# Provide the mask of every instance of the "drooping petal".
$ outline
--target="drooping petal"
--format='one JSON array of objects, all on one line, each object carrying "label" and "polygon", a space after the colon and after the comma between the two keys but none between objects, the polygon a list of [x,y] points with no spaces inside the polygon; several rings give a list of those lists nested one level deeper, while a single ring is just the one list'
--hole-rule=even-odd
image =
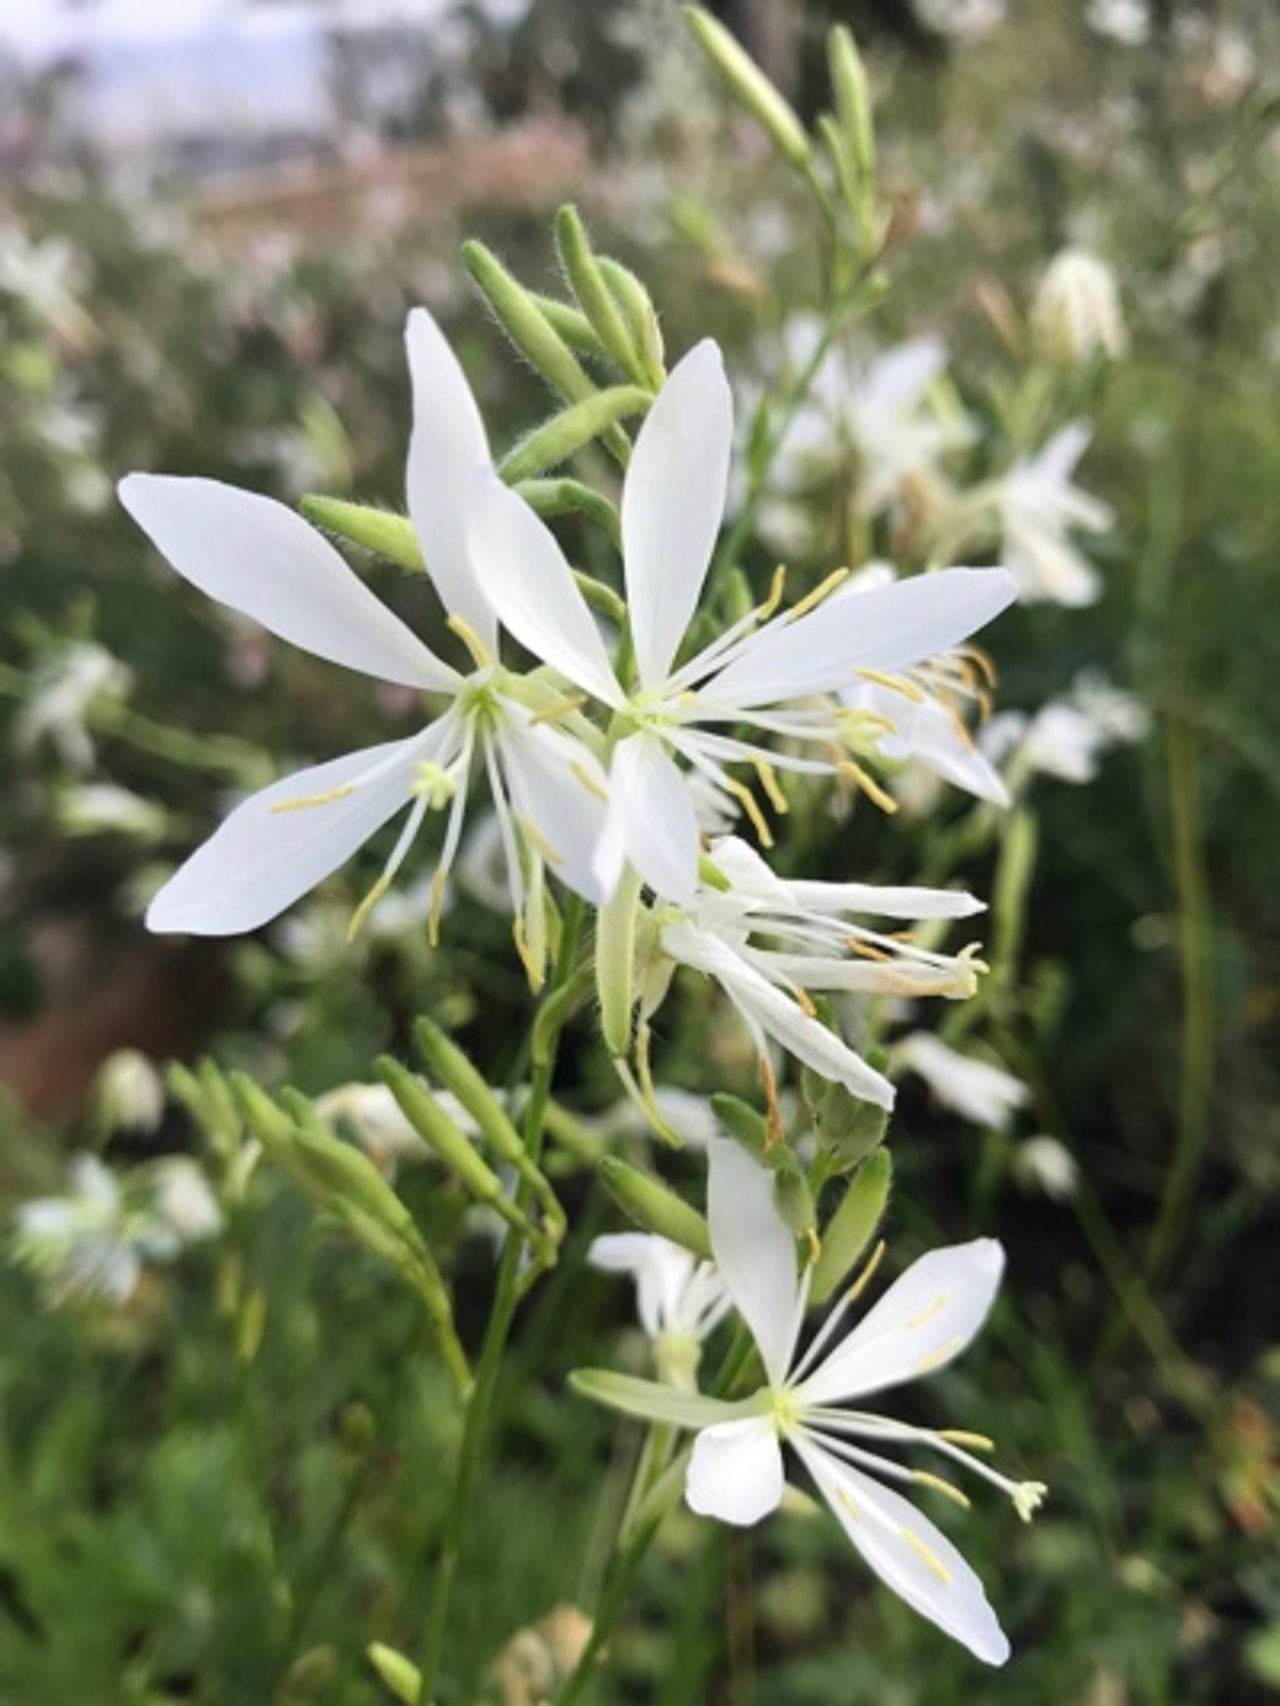
[{"label": "drooping petal", "polygon": [[219,936],[250,931],[271,920],[336,868],[410,800],[415,764],[425,753],[422,734],[400,742],[387,743],[323,763],[280,780],[244,801],[158,892],[148,910],[146,923],[155,932]]},{"label": "drooping petal", "polygon": [[466,532],[465,506],[479,472],[492,467],[487,435],[475,399],[461,367],[438,325],[426,310],[418,307],[409,314],[405,336],[413,393],[413,419],[406,478],[408,508],[427,568],[449,613],[463,618],[490,652],[496,648],[496,619],[472,567]]},{"label": "drooping petal", "polygon": [[905,668],[957,645],[1014,601],[1017,585],[1004,569],[956,569],[915,577],[872,590],[837,593],[796,621],[777,617],[746,642],[735,658],[707,685],[707,698],[718,707],[746,710],[853,685],[858,669],[889,671]]},{"label": "drooping petal", "polygon": [[694,801],[679,770],[657,738],[643,730],[621,742],[613,752],[610,767],[610,817],[634,870],[660,897],[688,905],[697,889],[699,833]]},{"label": "drooping petal", "polygon": [[468,542],[476,573],[503,626],[532,653],[605,704],[617,706],[622,698],[601,634],[555,538],[531,509],[495,477],[478,481],[468,504]]},{"label": "drooping petal", "polygon": [[781,1386],[790,1365],[799,1324],[799,1302],[802,1281],[798,1278],[795,1239],[776,1210],[771,1175],[731,1140],[715,1139],[708,1146],[708,1220],[711,1243],[718,1270],[733,1302],[751,1330],[771,1385]]},{"label": "drooping petal", "polygon": [[637,1308],[643,1330],[653,1340],[677,1317],[680,1300],[692,1280],[697,1261],[688,1251],[657,1235],[636,1232],[597,1236],[592,1242],[587,1257],[589,1265],[599,1270],[629,1274],[635,1284]]},{"label": "drooping petal", "polygon": [[322,536],[282,503],[213,480],[191,477],[131,474],[120,482],[119,493],[124,506],[181,575],[211,597],[258,622],[273,633],[315,655],[383,681],[426,690],[450,691],[459,680],[356,576]]},{"label": "drooping petal", "polygon": [[901,1496],[832,1456],[804,1434],[793,1437],[793,1445],[853,1545],[887,1585],[915,1609],[989,1665],[1002,1665],[1009,1656],[1010,1646],[985,1595],[982,1583],[955,1547],[931,1521]]},{"label": "drooping petal", "polygon": [[627,598],[640,685],[656,686],[665,680],[698,601],[724,513],[733,427],[732,399],[719,349],[712,340],[704,340],[682,359],[664,385],[637,438],[625,481],[621,515]]},{"label": "drooping petal", "polygon": [[705,1427],[696,1438],[686,1477],[685,1500],[694,1512],[737,1526],[751,1526],[777,1508],[782,1496],[784,1481],[782,1454],[771,1417],[755,1416]]},{"label": "drooping petal", "polygon": [[932,1251],[915,1261],[862,1320],[801,1385],[805,1405],[831,1405],[863,1397],[930,1372],[949,1361],[969,1344],[987,1317],[1003,1271],[1004,1257],[1001,1245],[995,1239],[985,1238]]},{"label": "drooping petal", "polygon": [[663,947],[672,957],[715,978],[738,1009],[761,1048],[765,1036],[773,1036],[785,1050],[829,1080],[844,1084],[853,1094],[887,1109],[894,1105],[894,1088],[887,1079],[862,1060],[845,1042],[770,983],[766,977],[709,932],[679,921],[662,929]]},{"label": "drooping petal", "polygon": [[536,722],[526,707],[503,700],[504,715],[497,736],[514,809],[527,833],[531,826],[537,847],[553,874],[596,906],[608,899],[621,873],[621,867],[603,869],[597,856],[606,823],[608,792],[604,770],[591,752],[573,736],[549,724]]}]

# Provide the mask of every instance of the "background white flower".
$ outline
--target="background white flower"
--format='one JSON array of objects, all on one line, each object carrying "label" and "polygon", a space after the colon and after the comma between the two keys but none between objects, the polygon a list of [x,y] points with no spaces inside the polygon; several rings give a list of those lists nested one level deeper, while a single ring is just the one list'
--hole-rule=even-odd
[{"label": "background white flower", "polygon": [[1020,602],[1052,601],[1071,608],[1094,603],[1102,591],[1099,573],[1068,538],[1069,528],[1100,532],[1111,528],[1113,517],[1110,507],[1077,487],[1070,477],[1091,436],[1087,428],[1076,422],[1062,429],[1041,450],[1020,460],[1004,477],[998,499],[1003,525],[1001,560],[1016,580]]}]

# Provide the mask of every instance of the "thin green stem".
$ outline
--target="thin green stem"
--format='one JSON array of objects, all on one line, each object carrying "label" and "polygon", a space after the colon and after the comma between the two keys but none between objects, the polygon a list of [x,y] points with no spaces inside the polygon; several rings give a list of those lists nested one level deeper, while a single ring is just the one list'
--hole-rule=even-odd
[{"label": "thin green stem", "polygon": [[[465,1415],[463,1434],[428,1611],[419,1666],[418,1706],[429,1706],[434,1698],[457,1570],[469,1521],[475,1487],[507,1341],[521,1292],[520,1268],[525,1242],[513,1233],[506,1240],[498,1269],[495,1298]],[[545,1043],[535,1066],[523,1122],[524,1148],[532,1166],[537,1166],[543,1145],[545,1121],[555,1069],[559,1029]],[[575,896],[566,908],[558,956],[546,998],[549,1002],[573,974],[584,914],[584,904]],[[531,1187],[521,1179],[516,1196],[517,1207],[527,1208]]]},{"label": "thin green stem", "polygon": [[656,1519],[640,1529],[622,1553],[616,1555],[594,1618],[590,1637],[577,1663],[557,1697],[557,1706],[573,1706],[591,1680],[638,1568],[660,1524]]}]

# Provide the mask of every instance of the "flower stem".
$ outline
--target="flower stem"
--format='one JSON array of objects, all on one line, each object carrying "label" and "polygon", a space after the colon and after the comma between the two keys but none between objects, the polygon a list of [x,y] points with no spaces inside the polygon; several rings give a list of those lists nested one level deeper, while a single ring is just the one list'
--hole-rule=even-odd
[{"label": "flower stem", "polygon": [[[495,1298],[475,1374],[475,1382],[466,1410],[462,1440],[429,1604],[420,1661],[417,1706],[432,1706],[458,1565],[469,1520],[475,1484],[509,1333],[520,1296],[520,1265],[526,1242],[512,1231],[505,1242],[498,1269]],[[534,1071],[523,1122],[523,1143],[531,1166],[538,1165],[565,1009],[562,1005],[552,1036],[545,1037]],[[545,1001],[551,1001],[572,976],[584,913],[583,904],[576,896],[565,909],[559,952]],[[527,1208],[531,1186],[522,1178],[516,1194],[517,1207]]]}]

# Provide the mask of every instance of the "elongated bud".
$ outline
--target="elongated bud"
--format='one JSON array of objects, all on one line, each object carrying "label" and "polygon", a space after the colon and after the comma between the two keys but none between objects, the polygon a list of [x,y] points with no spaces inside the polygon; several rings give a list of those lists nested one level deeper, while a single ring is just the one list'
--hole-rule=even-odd
[{"label": "elongated bud", "polygon": [[813,1272],[809,1293],[811,1303],[824,1303],[846,1279],[869,1245],[883,1216],[892,1184],[892,1164],[889,1150],[881,1148],[869,1157],[853,1176],[838,1208],[823,1232],[820,1253]]},{"label": "elongated bud", "polygon": [[499,469],[502,478],[510,483],[522,481],[565,462],[586,445],[625,418],[646,411],[653,401],[652,393],[636,386],[615,386],[598,392],[570,406],[525,436],[505,457]]},{"label": "elongated bud", "polygon": [[[484,1078],[458,1046],[429,1017],[422,1017],[415,1024],[415,1037],[427,1067],[444,1088],[450,1090],[473,1120],[490,1149],[500,1160],[514,1165],[524,1159],[524,1147],[519,1134]],[[410,1075],[404,1074],[410,1084],[417,1084]]]},{"label": "elongated bud", "polygon": [[1082,249],[1070,248],[1061,251],[1048,266],[1031,305],[1030,324],[1038,347],[1052,361],[1066,367],[1081,367],[1100,357],[1121,357],[1127,346],[1127,337],[1115,275],[1099,257]]},{"label": "elongated bud", "polygon": [[852,209],[856,218],[864,219],[873,207],[876,161],[872,105],[864,66],[853,36],[846,26],[836,24],[828,34],[828,62],[839,125],[846,142],[859,198]]},{"label": "elongated bud", "polygon": [[[617,507],[607,498],[573,478],[563,477],[552,479],[527,479],[516,482],[513,489],[535,512],[544,517],[566,514],[581,514],[603,529],[616,550],[621,548],[621,527]],[[617,622],[625,619],[626,609],[624,602],[610,589],[611,602],[604,604],[587,589],[591,586],[603,587],[604,583],[592,582],[578,571],[574,576],[587,599]]]},{"label": "elongated bud", "polygon": [[306,518],[320,527],[409,570],[420,573],[427,569],[412,523],[408,518],[394,513],[317,494],[306,494],[300,499],[299,507]]},{"label": "elongated bud", "polygon": [[600,343],[616,365],[640,384],[648,382],[644,350],[633,337],[631,328],[613,295],[599,261],[592,249],[577,209],[567,204],[558,211],[555,221],[555,240],[560,259],[571,288]]},{"label": "elongated bud", "polygon": [[810,160],[809,137],[794,110],[726,28],[699,7],[688,7],[685,14],[687,25],[696,42],[737,101],[765,130],[784,161],[802,170]]},{"label": "elongated bud", "polygon": [[773,1168],[774,1201],[780,1217],[788,1228],[798,1237],[808,1236],[815,1230],[817,1221],[814,1199],[803,1169],[788,1156]]},{"label": "elongated bud", "polygon": [[637,930],[641,909],[641,879],[628,866],[612,896],[598,911],[596,937],[596,978],[604,1038],[613,1058],[620,1061],[630,1054],[632,1043],[632,1028],[637,1002],[636,977]]},{"label": "elongated bud", "polygon": [[382,1056],[376,1063],[378,1074],[390,1089],[405,1116],[423,1140],[454,1174],[472,1197],[483,1203],[491,1203],[503,1194],[500,1180],[482,1158],[473,1143],[420,1080],[393,1058]]},{"label": "elongated bud", "polygon": [[418,1706],[420,1699],[420,1671],[410,1660],[394,1648],[375,1641],[366,1649],[368,1660],[381,1681],[393,1697],[405,1706]]},{"label": "elongated bud", "polygon": [[604,357],[607,353],[586,315],[569,303],[530,289],[527,294],[539,311],[566,344],[580,353],[597,358]]},{"label": "elongated bud", "polygon": [[728,1093],[717,1092],[711,1095],[710,1102],[714,1114],[729,1135],[757,1159],[763,1159],[771,1146],[769,1124],[767,1117],[741,1099]]},{"label": "elongated bud", "polygon": [[599,1163],[599,1176],[602,1183],[629,1219],[643,1230],[659,1234],[701,1259],[712,1259],[708,1228],[704,1217],[686,1203],[664,1183],[615,1156],[605,1156]]},{"label": "elongated bud", "polygon": [[531,293],[524,289],[487,247],[474,239],[462,245],[462,260],[511,341],[545,380],[568,400],[576,402],[594,394],[595,387],[578,360]]},{"label": "elongated bud", "polygon": [[666,376],[664,343],[656,308],[642,281],[629,269],[610,257],[600,256],[598,262],[601,272],[627,322],[634,344],[643,356],[643,382],[656,390],[660,387]]}]

